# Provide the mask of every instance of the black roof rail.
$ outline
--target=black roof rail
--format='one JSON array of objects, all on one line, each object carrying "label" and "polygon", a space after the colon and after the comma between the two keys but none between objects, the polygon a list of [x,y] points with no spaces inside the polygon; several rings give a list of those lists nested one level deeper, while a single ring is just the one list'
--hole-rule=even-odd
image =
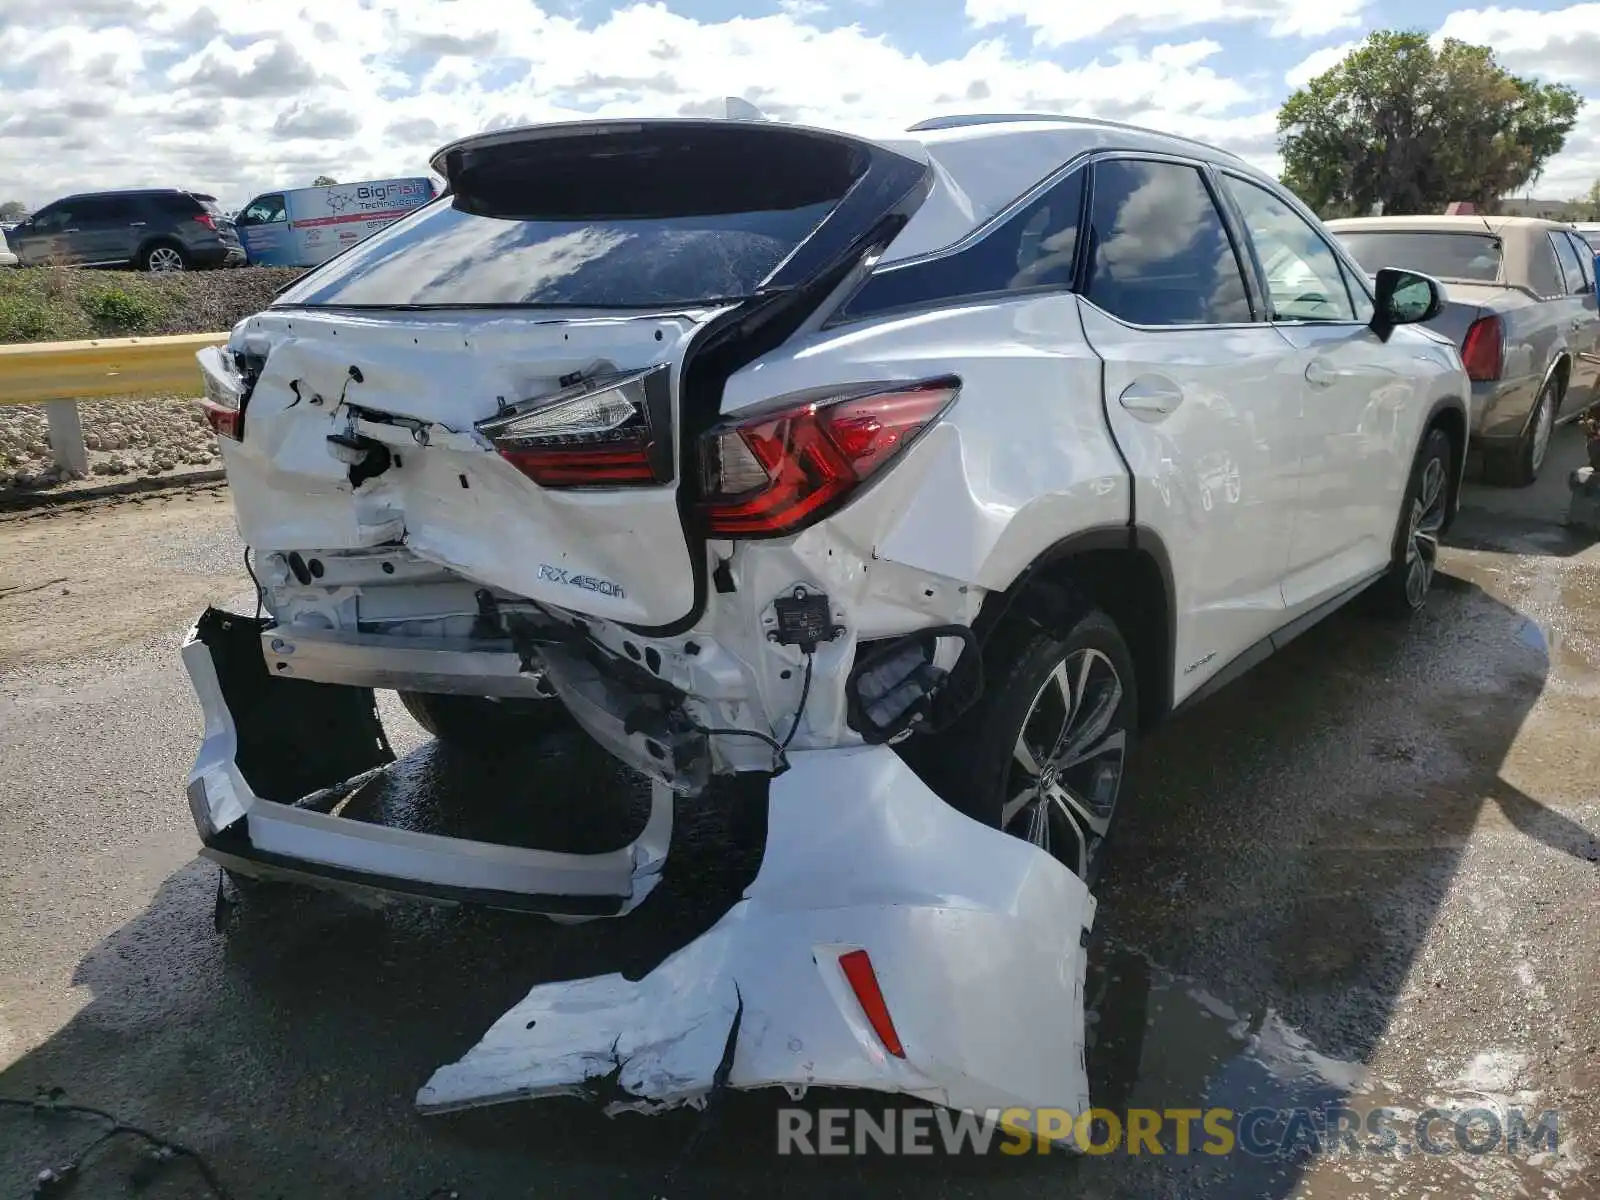
[{"label": "black roof rail", "polygon": [[1202,147],[1214,153],[1237,159],[1237,154],[1196,139],[1130,123],[1058,113],[999,113],[995,114],[964,114],[934,117],[909,126],[906,132],[919,132],[963,128],[991,124],[1030,122],[1043,122],[1082,125],[1123,130],[1161,137]]}]

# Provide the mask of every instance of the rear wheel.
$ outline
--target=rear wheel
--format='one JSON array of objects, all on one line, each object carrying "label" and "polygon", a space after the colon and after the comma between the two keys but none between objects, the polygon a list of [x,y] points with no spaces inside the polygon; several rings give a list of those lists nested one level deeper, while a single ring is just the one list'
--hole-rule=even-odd
[{"label": "rear wheel", "polygon": [[186,270],[189,266],[188,256],[182,247],[172,242],[155,242],[141,252],[139,263],[141,269],[150,272],[169,272]]},{"label": "rear wheel", "polygon": [[1547,456],[1561,399],[1560,387],[1552,378],[1541,391],[1526,428],[1516,444],[1506,449],[1486,453],[1484,461],[1484,476],[1487,481],[1501,486],[1526,487],[1535,482]]},{"label": "rear wheel", "polygon": [[997,630],[985,653],[986,694],[940,741],[936,762],[930,762],[929,782],[955,807],[970,816],[1045,849],[1092,886],[1098,876],[1122,791],[1126,765],[1136,739],[1138,706],[1133,658],[1115,624],[1103,613],[1081,605],[1056,629],[1021,620]]},{"label": "rear wheel", "polygon": [[403,691],[398,694],[402,704],[423,729],[444,744],[474,750],[503,748],[552,729],[570,727],[571,719],[564,705],[556,698],[522,698],[504,699]]}]

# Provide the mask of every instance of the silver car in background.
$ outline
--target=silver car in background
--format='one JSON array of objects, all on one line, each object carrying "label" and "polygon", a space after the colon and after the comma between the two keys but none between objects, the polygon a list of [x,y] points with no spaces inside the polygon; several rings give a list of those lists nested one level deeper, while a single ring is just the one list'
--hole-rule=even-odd
[{"label": "silver car in background", "polygon": [[1457,343],[1472,382],[1472,437],[1483,453],[1487,480],[1511,486],[1531,485],[1543,465],[1554,426],[1575,419],[1600,398],[1600,311],[1597,306],[1594,248],[1571,226],[1543,219],[1499,216],[1408,216],[1334,220],[1326,224],[1370,275],[1387,265],[1428,274],[1445,283],[1450,303],[1428,325]]}]

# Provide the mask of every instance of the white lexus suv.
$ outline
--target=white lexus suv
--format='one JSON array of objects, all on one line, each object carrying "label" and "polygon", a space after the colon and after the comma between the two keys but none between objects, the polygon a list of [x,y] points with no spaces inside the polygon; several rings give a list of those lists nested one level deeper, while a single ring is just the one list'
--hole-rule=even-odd
[{"label": "white lexus suv", "polygon": [[[845,1085],[908,1093],[958,1108],[1083,1108],[1082,945],[1093,918],[1092,884],[1138,732],[1232,678],[1369,586],[1402,612],[1422,607],[1459,490],[1470,389],[1455,348],[1420,327],[1443,303],[1436,281],[1394,269],[1370,279],[1284,187],[1227,152],[1143,129],[1066,117],[943,118],[879,139],[753,120],[590,121],[484,133],[438,152],[445,195],[309,273],[202,357],[207,396],[264,613],[205,613],[183,650],[207,720],[188,795],[207,853],[234,873],[497,905],[577,919],[630,912],[659,880],[676,805],[715,802],[718,775],[770,776],[768,842],[758,879],[723,920],[647,976],[545,983],[418,1096],[426,1110],[565,1091],[613,1075],[629,1104],[696,1103],[718,1087]],[[392,760],[371,689],[393,689],[438,739],[493,754],[568,722],[656,783],[650,822],[631,844],[600,855],[492,845],[349,818],[344,805]]]}]

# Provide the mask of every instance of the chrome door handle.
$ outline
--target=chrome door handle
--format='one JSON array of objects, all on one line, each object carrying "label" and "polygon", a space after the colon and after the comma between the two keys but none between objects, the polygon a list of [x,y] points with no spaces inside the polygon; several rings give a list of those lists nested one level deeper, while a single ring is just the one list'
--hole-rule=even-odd
[{"label": "chrome door handle", "polygon": [[147,224],[143,221],[138,221],[129,223],[129,227],[143,227]]},{"label": "chrome door handle", "polygon": [[1182,392],[1176,386],[1160,381],[1136,381],[1120,392],[1119,401],[1125,409],[1136,414],[1155,416],[1166,416],[1176,410],[1183,400]]},{"label": "chrome door handle", "polygon": [[64,233],[75,233],[81,231],[75,227],[73,228],[68,228],[61,231]]},{"label": "chrome door handle", "polygon": [[1323,387],[1331,386],[1338,377],[1338,373],[1328,367],[1321,360],[1313,359],[1306,367],[1304,376],[1307,381],[1314,386]]}]

